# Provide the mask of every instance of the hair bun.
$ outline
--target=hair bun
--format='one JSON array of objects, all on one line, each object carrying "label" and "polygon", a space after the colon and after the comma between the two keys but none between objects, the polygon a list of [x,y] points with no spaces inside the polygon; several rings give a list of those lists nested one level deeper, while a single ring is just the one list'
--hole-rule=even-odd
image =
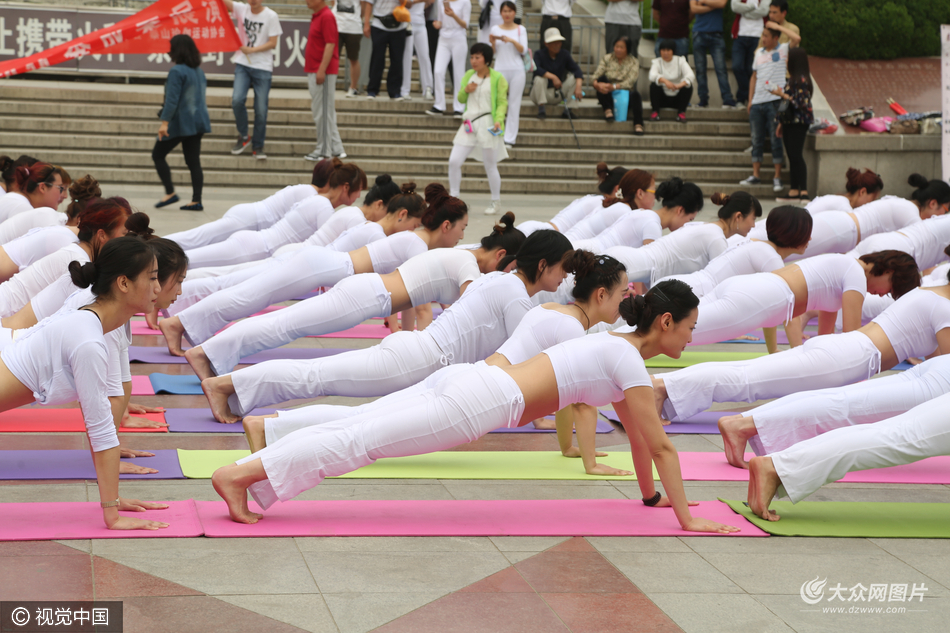
[{"label": "hair bun", "polygon": [[424,192],[424,199],[429,206],[437,206],[450,197],[449,193],[442,184],[435,182],[426,186]]},{"label": "hair bun", "polygon": [[375,185],[380,186],[386,185],[392,182],[392,177],[388,174],[379,174],[375,179]]},{"label": "hair bun", "polygon": [[567,260],[563,263],[563,268],[567,273],[572,273],[578,278],[586,277],[593,272],[596,264],[597,258],[592,252],[584,250],[575,250]]},{"label": "hair bun", "polygon": [[728,203],[730,199],[730,195],[718,192],[714,192],[711,197],[711,201],[715,204],[719,206],[724,206]]},{"label": "hair bun", "polygon": [[405,195],[415,194],[416,186],[416,182],[411,182],[407,183],[403,183],[401,186],[401,193]]},{"label": "hair bun", "polygon": [[513,228],[515,220],[515,216],[513,212],[509,211],[503,214],[493,228],[493,233],[503,234]]},{"label": "hair bun", "polygon": [[154,234],[154,229],[149,227],[150,219],[148,215],[142,212],[137,212],[130,215],[125,222],[125,227],[131,235],[139,236],[147,240]]},{"label": "hair bun", "polygon": [[646,300],[643,295],[638,295],[634,296],[628,296],[623,299],[619,306],[619,314],[629,326],[636,326],[647,308]]},{"label": "hair bun", "polygon": [[677,197],[682,191],[685,184],[681,178],[673,176],[659,184],[655,190],[655,197],[662,201],[663,200]]},{"label": "hair bun", "polygon": [[596,166],[596,172],[599,180],[602,181],[609,175],[610,171],[609,166],[604,162],[599,162]]},{"label": "hair bun", "polygon": [[81,264],[77,261],[71,261],[68,266],[68,270],[71,279],[75,285],[81,288],[87,288],[93,284],[97,277],[97,270],[95,264],[91,262]]},{"label": "hair bun", "polygon": [[908,178],[908,184],[909,184],[917,189],[922,189],[928,186],[930,181],[924,176],[918,173],[912,173]]}]

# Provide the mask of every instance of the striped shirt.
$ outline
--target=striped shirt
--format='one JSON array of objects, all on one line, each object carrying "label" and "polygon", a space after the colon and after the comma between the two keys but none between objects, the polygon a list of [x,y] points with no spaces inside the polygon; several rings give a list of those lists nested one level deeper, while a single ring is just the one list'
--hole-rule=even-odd
[{"label": "striped shirt", "polygon": [[752,69],[756,74],[756,84],[752,101],[753,105],[777,100],[781,98],[770,92],[776,88],[783,88],[786,81],[786,72],[789,48],[787,44],[778,44],[775,49],[769,50],[760,47],[756,52]]}]

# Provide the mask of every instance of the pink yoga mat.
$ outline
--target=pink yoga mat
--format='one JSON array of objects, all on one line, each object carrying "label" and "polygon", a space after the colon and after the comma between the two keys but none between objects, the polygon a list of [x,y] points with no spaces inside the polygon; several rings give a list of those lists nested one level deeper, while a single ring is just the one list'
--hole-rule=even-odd
[{"label": "pink yoga mat", "polygon": [[132,390],[131,395],[155,395],[155,392],[150,380],[149,376],[133,375],[131,380],[132,386]]},{"label": "pink yoga mat", "polygon": [[[389,328],[383,325],[381,321],[377,323],[367,324],[361,324],[347,330],[318,336],[318,338],[348,338],[371,339],[382,339],[390,333]],[[150,335],[161,336],[161,331],[149,329],[144,321],[133,321],[131,325],[131,331],[132,335]],[[276,306],[275,309],[280,309],[280,306]]]},{"label": "pink yoga mat", "polygon": [[[638,500],[438,500],[416,501],[367,500],[293,501],[277,504],[264,514],[265,518],[254,525],[231,522],[224,501],[196,502],[201,523],[207,537],[398,536],[699,536],[703,534],[683,532],[671,508],[648,508]],[[733,512],[725,503],[708,500],[690,508],[691,514],[742,528],[735,536],[768,536],[764,532]],[[251,510],[260,511],[252,500]]]},{"label": "pink yoga mat", "polygon": [[[10,410],[0,413],[0,432],[17,432],[22,433],[45,432],[85,432],[85,426],[81,410],[77,408],[53,408],[25,407]],[[122,427],[119,432],[167,432],[167,428],[128,428]],[[155,413],[136,416],[164,422],[164,413]]]},{"label": "pink yoga mat", "polygon": [[[950,484],[950,456],[936,456],[910,464],[879,469],[851,472],[839,481],[847,483],[937,484],[944,485]],[[725,459],[724,452],[679,452],[682,475],[684,480],[699,481],[748,481],[749,477],[748,471],[730,466]],[[754,453],[746,453],[746,460],[753,458]]]},{"label": "pink yoga mat", "polygon": [[170,507],[164,510],[154,510],[142,512],[122,512],[123,516],[156,520],[171,524],[168,528],[157,530],[110,530],[105,527],[98,502],[14,503],[3,503],[3,519],[0,523],[0,541],[15,541],[130,538],[176,538],[201,536],[203,532],[193,500],[164,502]]}]

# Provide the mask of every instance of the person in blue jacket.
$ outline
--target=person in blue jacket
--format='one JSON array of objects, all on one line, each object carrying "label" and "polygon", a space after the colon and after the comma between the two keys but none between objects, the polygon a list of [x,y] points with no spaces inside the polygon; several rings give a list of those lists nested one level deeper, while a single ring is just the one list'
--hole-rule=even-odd
[{"label": "person in blue jacket", "polygon": [[159,208],[178,202],[179,198],[175,191],[166,157],[178,144],[182,145],[185,161],[190,171],[193,191],[191,204],[179,207],[183,210],[203,211],[202,201],[203,174],[200,162],[201,137],[212,130],[206,103],[207,82],[204,73],[200,68],[201,56],[193,39],[189,35],[181,34],[171,38],[169,54],[174,65],[166,78],[164,103],[160,115],[161,123],[151,157],[167,194],[154,207]]}]

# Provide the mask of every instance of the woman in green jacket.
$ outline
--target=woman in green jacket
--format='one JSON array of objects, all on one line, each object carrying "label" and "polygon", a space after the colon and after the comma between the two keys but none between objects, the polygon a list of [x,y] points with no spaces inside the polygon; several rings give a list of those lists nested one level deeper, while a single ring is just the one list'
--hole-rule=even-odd
[{"label": "woman in green jacket", "polygon": [[497,163],[509,157],[504,142],[504,122],[507,110],[508,83],[501,73],[490,68],[494,52],[488,44],[476,43],[470,48],[470,63],[472,67],[463,77],[457,99],[466,105],[463,122],[453,141],[453,148],[449,161],[449,179],[451,196],[459,197],[462,165],[473,150],[480,149],[491,192],[491,204],[484,212],[489,215],[499,212],[501,181]]}]

